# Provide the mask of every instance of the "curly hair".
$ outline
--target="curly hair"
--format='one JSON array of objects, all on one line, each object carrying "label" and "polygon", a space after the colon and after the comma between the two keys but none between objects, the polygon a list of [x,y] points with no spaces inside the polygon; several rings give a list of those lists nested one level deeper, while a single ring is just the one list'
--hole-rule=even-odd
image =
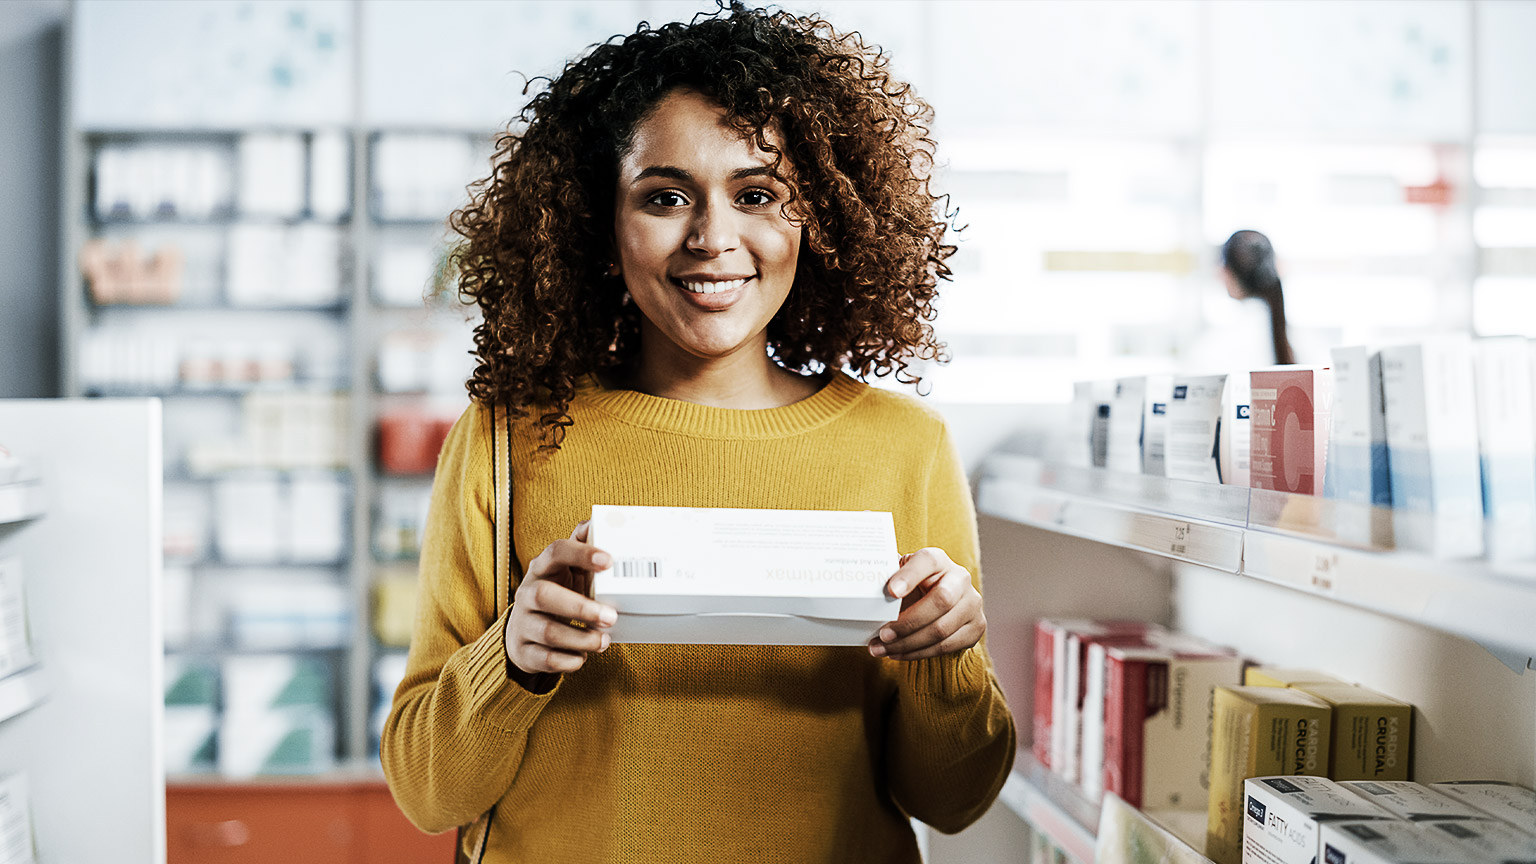
[{"label": "curly hair", "polygon": [[955,230],[945,197],[932,192],[932,108],[889,73],[886,56],[855,33],[840,34],[824,19],[744,6],[736,0],[712,13],[655,28],[642,21],[635,32],[596,45],[543,86],[496,141],[491,176],[470,186],[471,202],[450,216],[450,227],[462,237],[452,255],[462,300],[479,304],[483,320],[474,333],[478,365],[467,385],[472,398],[522,417],[537,410],[545,448],[558,448],[571,421],[568,410],[580,378],[629,364],[639,352],[640,315],[620,279],[606,272],[614,254],[613,219],[619,165],[637,126],[663,97],[678,89],[696,90],[723,108],[729,123],[774,158],[792,165],[788,209],[803,226],[803,250],[790,294],[767,328],[770,356],[784,368],[804,374],[843,367],[862,378],[892,374],[907,384],[921,380],[907,365],[913,360],[948,360],[932,329],[938,280],[950,278],[946,230]]}]

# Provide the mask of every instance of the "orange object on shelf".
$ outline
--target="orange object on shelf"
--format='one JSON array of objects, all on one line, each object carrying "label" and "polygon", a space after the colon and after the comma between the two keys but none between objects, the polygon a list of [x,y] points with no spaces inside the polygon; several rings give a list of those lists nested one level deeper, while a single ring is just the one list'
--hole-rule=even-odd
[{"label": "orange object on shelf", "polygon": [[383,781],[314,780],[283,781],[171,783],[166,794],[168,864],[234,864],[281,861],[290,864],[353,862],[372,864],[417,864],[424,861],[450,862],[455,854],[455,834],[424,835],[401,814]]},{"label": "orange object on shelf", "polygon": [[434,471],[440,450],[454,421],[417,411],[402,411],[379,417],[378,423],[378,453],[380,466],[384,472],[394,474],[430,474]]}]

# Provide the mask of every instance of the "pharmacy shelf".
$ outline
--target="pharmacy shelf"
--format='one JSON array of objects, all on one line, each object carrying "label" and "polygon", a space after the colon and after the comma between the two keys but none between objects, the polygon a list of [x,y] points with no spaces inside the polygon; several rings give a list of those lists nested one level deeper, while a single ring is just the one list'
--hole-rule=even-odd
[{"label": "pharmacy shelf", "polygon": [[999,801],[1080,864],[1092,864],[1095,860],[1096,830],[1100,815],[1100,807],[1088,799],[1081,791],[1047,769],[1027,750],[1022,750],[1016,760],[1015,766],[999,795]]},{"label": "pharmacy shelf", "polygon": [[9,720],[39,705],[46,699],[47,691],[45,684],[45,677],[40,667],[34,664],[0,679],[0,723]]},{"label": "pharmacy shelf", "polygon": [[1143,812],[1111,793],[1105,795],[1102,805],[1091,801],[1080,789],[1047,769],[1027,750],[1017,757],[1014,769],[999,796],[999,801],[1078,863],[1087,864],[1097,861],[1160,861],[1166,864],[1212,864],[1202,853],[1207,815],[1202,811]]},{"label": "pharmacy shelf", "polygon": [[1403,619],[1480,642],[1515,668],[1524,668],[1536,650],[1536,564],[1529,551],[1529,528],[1463,523],[1297,495],[1057,465],[1026,457],[999,454],[984,464],[977,492],[979,511],[1021,524],[1165,557],[1293,588],[1378,613]]},{"label": "pharmacy shelf", "polygon": [[0,484],[0,524],[5,524],[26,521],[41,517],[45,511],[42,484],[36,481],[18,481]]}]

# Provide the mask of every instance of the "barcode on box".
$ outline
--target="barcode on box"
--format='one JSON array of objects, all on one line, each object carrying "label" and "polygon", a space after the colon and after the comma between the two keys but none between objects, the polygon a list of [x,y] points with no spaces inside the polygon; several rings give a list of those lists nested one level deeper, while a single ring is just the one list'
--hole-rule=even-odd
[{"label": "barcode on box", "polygon": [[615,567],[619,578],[660,578],[660,561],[653,559],[629,559],[616,562]]}]

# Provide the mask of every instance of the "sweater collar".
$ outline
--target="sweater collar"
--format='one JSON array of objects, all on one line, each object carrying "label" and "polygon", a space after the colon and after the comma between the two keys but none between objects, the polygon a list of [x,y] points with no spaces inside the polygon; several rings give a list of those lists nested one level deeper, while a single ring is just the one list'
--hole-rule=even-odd
[{"label": "sweater collar", "polygon": [[844,413],[868,392],[869,386],[840,371],[832,374],[828,383],[811,396],[786,406],[758,410],[723,408],[655,396],[631,390],[607,389],[590,377],[579,386],[578,397],[595,408],[631,424],[655,430],[709,438],[772,438],[796,435],[824,425]]}]

